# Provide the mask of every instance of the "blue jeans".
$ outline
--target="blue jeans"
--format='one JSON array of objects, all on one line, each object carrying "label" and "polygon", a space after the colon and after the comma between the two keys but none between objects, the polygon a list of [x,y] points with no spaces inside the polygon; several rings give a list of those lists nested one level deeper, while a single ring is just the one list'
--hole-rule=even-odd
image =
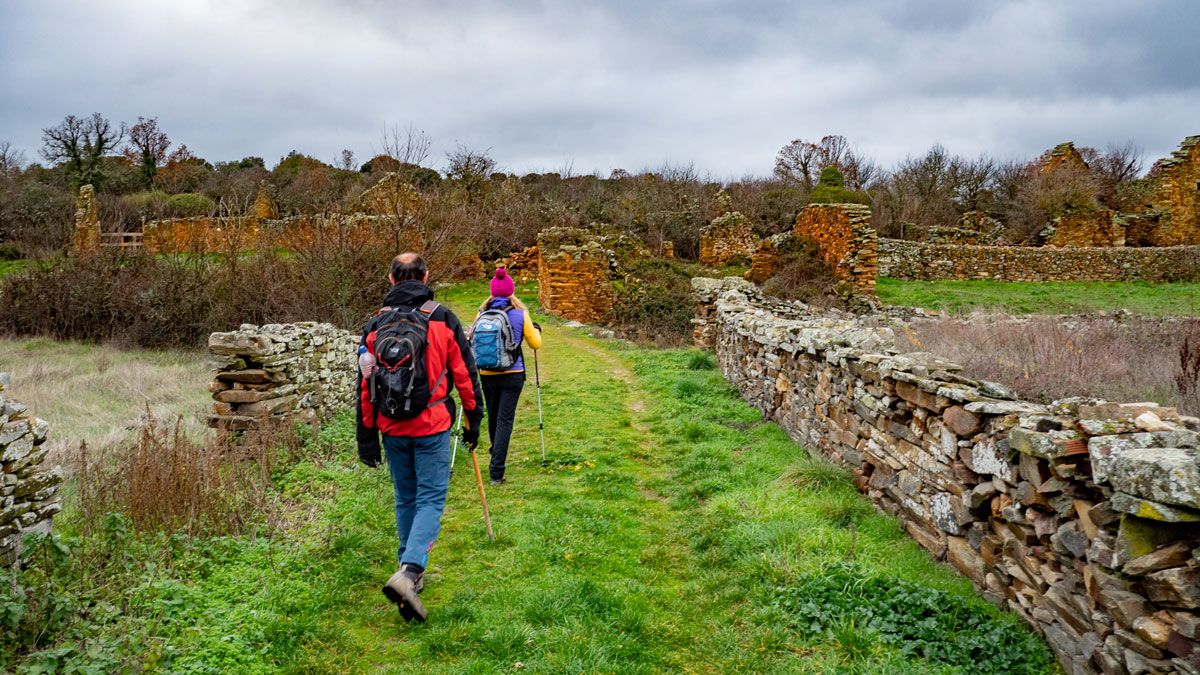
[{"label": "blue jeans", "polygon": [[449,483],[451,450],[450,444],[451,432],[447,431],[423,437],[383,436],[383,444],[394,488],[396,526],[399,539],[398,557],[400,564],[413,564],[426,568],[430,551],[438,535]]}]

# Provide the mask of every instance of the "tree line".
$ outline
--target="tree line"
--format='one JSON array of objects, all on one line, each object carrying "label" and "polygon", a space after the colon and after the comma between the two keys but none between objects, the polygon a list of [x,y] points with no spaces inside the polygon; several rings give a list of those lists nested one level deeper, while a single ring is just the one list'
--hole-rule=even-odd
[{"label": "tree line", "polygon": [[98,191],[103,226],[114,231],[135,230],[147,219],[192,215],[234,216],[248,213],[261,189],[271,194],[282,215],[349,211],[362,192],[388,173],[397,173],[417,191],[440,224],[474,240],[484,257],[498,257],[532,244],[539,230],[552,225],[582,226],[639,236],[653,248],[672,240],[677,254],[688,259],[697,256],[700,229],[718,214],[717,193],[723,189],[763,236],[787,230],[801,208],[812,201],[824,201],[821,171],[835,167],[839,176],[835,197],[871,204],[881,236],[921,240],[935,227],[954,227],[967,212],[985,215],[999,224],[1003,243],[1036,243],[1038,232],[1057,215],[1076,209],[1129,208],[1145,199],[1141,151],[1132,143],[1098,149],[1078,148],[1089,168],[1046,172],[1038,170],[1048,155],[1029,161],[955,155],[940,144],[885,169],[840,135],[790,141],[777,152],[773,175],[717,181],[686,164],[668,164],[637,172],[615,169],[607,176],[562,171],[519,175],[503,171],[488,151],[459,146],[447,154],[441,171],[430,167],[432,139],[410,126],[385,128],[371,157],[361,163],[348,148],[328,162],[294,150],[269,167],[261,156],[213,162],[174,142],[154,117],[140,117],[133,124],[115,123],[98,113],[83,117],[71,115],[43,130],[40,162],[29,162],[22,151],[0,141],[0,254],[9,257],[34,256],[66,247],[77,188],[91,183]]}]

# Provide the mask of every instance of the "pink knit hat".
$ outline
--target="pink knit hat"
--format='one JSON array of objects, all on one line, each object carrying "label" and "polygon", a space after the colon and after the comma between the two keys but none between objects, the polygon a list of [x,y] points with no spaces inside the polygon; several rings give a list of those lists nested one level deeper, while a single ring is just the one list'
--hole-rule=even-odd
[{"label": "pink knit hat", "polygon": [[515,284],[513,280],[507,273],[506,268],[500,267],[495,271],[494,276],[490,283],[490,289],[492,297],[501,298],[511,297],[515,291]]}]

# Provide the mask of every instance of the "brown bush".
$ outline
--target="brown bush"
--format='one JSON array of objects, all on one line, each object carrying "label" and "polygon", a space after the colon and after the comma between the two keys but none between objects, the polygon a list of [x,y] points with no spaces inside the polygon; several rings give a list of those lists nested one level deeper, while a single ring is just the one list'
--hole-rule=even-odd
[{"label": "brown bush", "polygon": [[[122,345],[148,347],[195,347],[203,344],[210,332],[229,330],[240,324],[322,320],[354,331],[377,308],[388,288],[386,275],[395,247],[367,246],[348,241],[324,241],[304,252],[267,252],[199,257],[190,255],[163,256],[125,255],[114,252],[43,262],[0,281],[0,296],[7,309],[0,317],[0,334],[19,336],[39,335],[95,342],[112,341]],[[429,257],[432,281],[461,264],[450,256],[458,250],[452,243],[433,242],[443,246]]]},{"label": "brown bush", "polygon": [[840,307],[844,304],[838,292],[838,283],[832,271],[821,257],[818,245],[810,239],[798,239],[792,241],[784,251],[778,271],[763,283],[763,293],[785,300],[795,300],[823,307]]},{"label": "brown bush", "polygon": [[136,530],[182,531],[191,534],[237,534],[270,517],[268,493],[272,472],[280,461],[294,460],[302,443],[293,428],[286,426],[245,439],[233,450],[222,438],[204,447],[184,434],[181,421],[165,426],[148,414],[134,440],[93,452],[83,443],[75,459],[74,472],[78,482],[78,499],[85,529],[101,523],[104,513],[123,513]]},{"label": "brown bush", "polygon": [[1154,401],[1179,408],[1185,414],[1200,415],[1200,397],[1190,383],[1200,378],[1200,357],[1192,355],[1196,345],[1200,345],[1200,320],[1187,321],[1142,319],[1118,321],[1111,318],[1043,317],[1027,319],[979,315],[966,319],[948,318],[916,322],[897,336],[911,350],[931,352],[962,365],[967,376],[1008,384],[1025,399],[1043,402],[1074,396],[1088,396],[1121,402]]}]

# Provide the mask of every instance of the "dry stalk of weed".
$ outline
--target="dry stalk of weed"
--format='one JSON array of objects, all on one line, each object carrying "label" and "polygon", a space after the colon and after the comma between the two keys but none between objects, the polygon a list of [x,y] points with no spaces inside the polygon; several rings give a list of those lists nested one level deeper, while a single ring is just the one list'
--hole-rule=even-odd
[{"label": "dry stalk of weed", "polygon": [[1055,317],[1016,318],[991,315],[977,315],[966,318],[946,318],[918,321],[896,335],[901,345],[915,350],[932,352],[962,365],[967,376],[1008,384],[1026,399],[1043,402],[1074,396],[1087,396],[1117,401],[1154,401],[1179,408],[1185,414],[1200,415],[1200,394],[1187,383],[1200,381],[1200,320],[1166,320],[1143,318],[1118,321],[1111,318]]},{"label": "dry stalk of weed", "polygon": [[122,512],[136,530],[182,531],[190,535],[243,533],[260,523],[270,524],[276,520],[269,492],[273,471],[280,462],[293,462],[303,444],[291,425],[280,425],[268,432],[240,437],[236,446],[224,437],[202,446],[184,433],[181,420],[165,425],[148,413],[134,440],[111,446],[98,453],[91,452],[86,443],[80,445],[76,461],[79,505],[89,532],[108,512]]}]

